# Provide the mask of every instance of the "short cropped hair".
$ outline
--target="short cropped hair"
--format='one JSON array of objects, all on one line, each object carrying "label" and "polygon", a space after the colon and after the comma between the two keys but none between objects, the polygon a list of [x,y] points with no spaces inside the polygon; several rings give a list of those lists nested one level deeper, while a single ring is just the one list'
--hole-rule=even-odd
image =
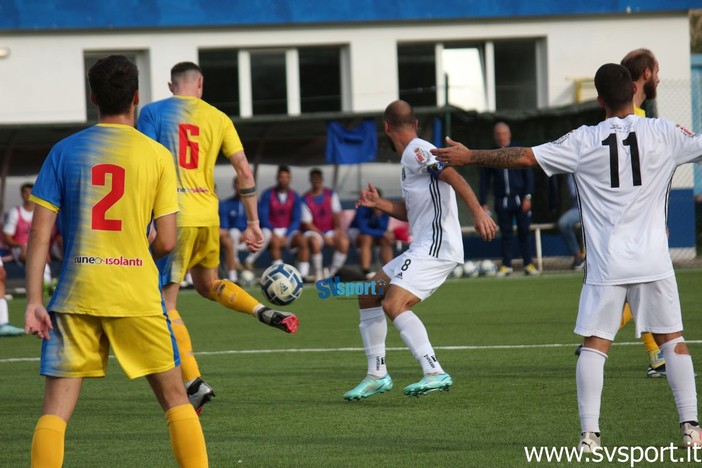
[{"label": "short cropped hair", "polygon": [[134,97],[138,89],[138,71],[136,65],[123,55],[111,55],[98,60],[88,71],[88,79],[91,91],[99,110],[100,115],[119,115],[128,112],[131,107]]},{"label": "short cropped hair", "polygon": [[309,175],[310,177],[316,175],[323,176],[323,173],[321,169],[317,168],[312,168],[309,173]]},{"label": "short cropped hair", "polygon": [[601,66],[597,71],[594,80],[596,89],[599,95],[610,109],[617,110],[632,102],[634,91],[631,75],[626,67],[618,64],[610,63]]},{"label": "short cropped hair", "polygon": [[171,70],[171,82],[175,82],[185,77],[189,73],[195,72],[195,73],[202,76],[202,69],[196,64],[192,62],[180,62],[173,66]]},{"label": "short cropped hair", "polygon": [[277,174],[284,172],[289,174],[291,172],[289,166],[285,165],[279,165],[277,170]]}]

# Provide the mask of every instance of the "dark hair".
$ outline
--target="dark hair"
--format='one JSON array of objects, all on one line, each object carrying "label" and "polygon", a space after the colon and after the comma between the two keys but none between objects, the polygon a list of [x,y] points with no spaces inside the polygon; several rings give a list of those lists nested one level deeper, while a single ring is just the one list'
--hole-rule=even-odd
[{"label": "dark hair", "polygon": [[283,172],[289,173],[291,172],[289,166],[285,165],[279,165],[277,170],[277,174],[279,174]]},{"label": "dark hair", "polygon": [[597,71],[594,80],[596,89],[599,96],[603,99],[606,106],[613,110],[617,110],[632,102],[634,92],[631,75],[626,67],[618,64],[608,63],[600,67]]},{"label": "dark hair", "polygon": [[386,123],[393,127],[413,126],[416,120],[415,114],[411,105],[405,101],[401,100],[395,100],[386,107],[383,118]]},{"label": "dark hair", "polygon": [[638,80],[642,75],[646,69],[654,70],[655,64],[655,58],[653,54],[649,49],[641,48],[642,49],[637,49],[629,53],[622,59],[621,64],[629,70],[633,81]]},{"label": "dark hair", "polygon": [[171,82],[175,82],[189,72],[197,72],[198,74],[202,74],[201,68],[196,64],[192,62],[180,62],[173,66],[171,70]]},{"label": "dark hair", "polygon": [[136,65],[123,55],[111,55],[98,60],[88,71],[88,79],[91,91],[99,110],[100,115],[118,115],[126,113],[130,110],[135,95],[138,90],[138,71]]},{"label": "dark hair", "polygon": [[316,175],[323,176],[322,170],[318,168],[312,168],[309,173],[310,177]]},{"label": "dark hair", "polygon": [[23,183],[20,188],[20,193],[24,191],[26,189],[32,189],[34,185],[34,184],[30,182],[25,182],[27,183]]}]

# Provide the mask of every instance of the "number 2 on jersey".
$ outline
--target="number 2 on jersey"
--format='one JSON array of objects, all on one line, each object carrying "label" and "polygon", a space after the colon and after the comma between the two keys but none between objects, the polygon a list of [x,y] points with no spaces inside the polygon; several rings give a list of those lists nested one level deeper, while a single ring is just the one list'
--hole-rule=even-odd
[{"label": "number 2 on jersey", "polygon": [[122,221],[118,219],[106,219],[106,212],[124,195],[125,187],[125,170],[123,167],[111,164],[100,164],[92,167],[92,178],[91,182],[93,186],[105,186],[107,182],[106,177],[107,173],[111,175],[111,186],[109,192],[92,207],[92,220],[91,227],[93,230],[122,231]]},{"label": "number 2 on jersey", "polygon": [[[606,139],[602,141],[602,146],[609,146],[610,168],[611,188],[617,188],[620,186],[619,177],[618,150],[617,137],[615,133],[611,133]],[[630,147],[633,186],[641,186],[641,176],[638,144],[635,132],[631,132],[622,142],[626,146]]]}]

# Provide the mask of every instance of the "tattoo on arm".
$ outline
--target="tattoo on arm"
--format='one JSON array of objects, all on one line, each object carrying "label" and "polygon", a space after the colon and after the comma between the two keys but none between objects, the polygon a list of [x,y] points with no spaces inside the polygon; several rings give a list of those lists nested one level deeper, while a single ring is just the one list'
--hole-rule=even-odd
[{"label": "tattoo on arm", "polygon": [[530,166],[527,157],[530,148],[512,147],[491,150],[473,150],[471,155],[473,164],[484,166],[499,168],[513,168],[526,167]]}]

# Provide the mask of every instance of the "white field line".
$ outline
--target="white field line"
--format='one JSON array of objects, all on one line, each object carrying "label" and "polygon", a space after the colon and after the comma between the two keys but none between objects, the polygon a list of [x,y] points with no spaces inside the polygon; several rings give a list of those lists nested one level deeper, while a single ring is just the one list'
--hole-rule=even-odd
[{"label": "white field line", "polygon": [[[199,356],[212,355],[245,354],[286,353],[319,353],[342,352],[364,352],[363,348],[352,347],[348,348],[304,348],[282,349],[263,349],[241,350],[205,351],[196,352],[195,355]],[[514,345],[481,345],[435,346],[434,350],[469,350],[530,349],[551,348],[570,347],[574,348],[578,346],[578,343],[568,343],[566,344],[536,344]],[[0,364],[4,363],[25,362],[34,362],[39,361],[39,357],[32,357],[30,358],[12,358],[0,359]],[[640,341],[634,342],[620,342],[614,343],[614,346],[628,346],[641,345]],[[403,351],[407,348],[401,347],[388,347],[386,351]],[[702,340],[691,340],[685,342],[689,344],[702,344]]]}]

